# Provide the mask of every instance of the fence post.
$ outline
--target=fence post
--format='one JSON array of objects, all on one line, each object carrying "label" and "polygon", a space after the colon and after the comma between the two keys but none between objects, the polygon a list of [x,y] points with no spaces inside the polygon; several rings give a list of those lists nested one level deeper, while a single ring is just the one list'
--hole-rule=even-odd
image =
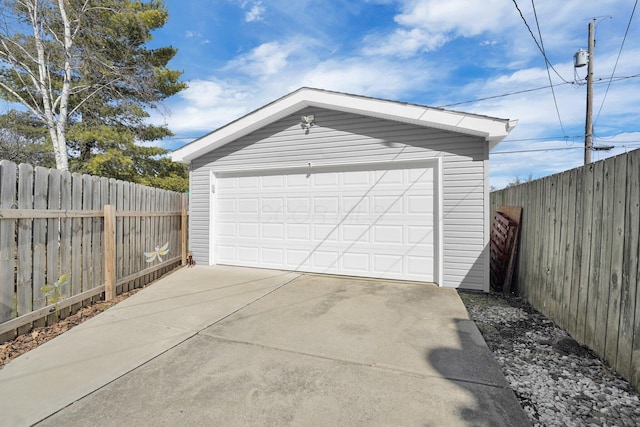
[{"label": "fence post", "polygon": [[104,205],[104,262],[105,284],[105,301],[109,301],[115,297],[116,273],[116,210],[114,205]]},{"label": "fence post", "polygon": [[182,258],[181,265],[184,266],[187,264],[187,206],[187,199],[183,194],[181,198],[182,203],[181,220],[181,246]]}]

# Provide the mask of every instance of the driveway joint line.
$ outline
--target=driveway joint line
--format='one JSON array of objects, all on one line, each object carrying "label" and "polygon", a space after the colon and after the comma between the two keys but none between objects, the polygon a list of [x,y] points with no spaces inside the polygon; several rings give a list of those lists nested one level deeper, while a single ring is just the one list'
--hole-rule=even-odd
[{"label": "driveway joint line", "polygon": [[444,376],[430,375],[414,371],[395,368],[388,365],[382,365],[375,363],[358,362],[353,360],[343,359],[295,350],[267,345],[248,341],[233,339],[211,334],[207,335],[198,333],[200,337],[206,338],[211,340],[215,340],[264,348],[287,353],[301,355],[324,360],[338,362],[351,365],[376,369],[402,374],[418,378],[435,378],[458,382],[490,387],[498,389],[512,390],[507,384],[501,385],[450,376]]}]

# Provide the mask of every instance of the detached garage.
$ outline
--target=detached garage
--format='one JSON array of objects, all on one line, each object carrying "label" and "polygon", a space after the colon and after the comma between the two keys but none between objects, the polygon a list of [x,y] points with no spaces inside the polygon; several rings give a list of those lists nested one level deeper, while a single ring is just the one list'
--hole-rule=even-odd
[{"label": "detached garage", "polygon": [[173,160],[190,164],[190,248],[197,263],[201,265],[222,264],[369,277],[431,282],[446,286],[489,291],[489,270],[488,153],[516,125],[513,121],[322,90],[302,88],[195,141],[172,153]]}]

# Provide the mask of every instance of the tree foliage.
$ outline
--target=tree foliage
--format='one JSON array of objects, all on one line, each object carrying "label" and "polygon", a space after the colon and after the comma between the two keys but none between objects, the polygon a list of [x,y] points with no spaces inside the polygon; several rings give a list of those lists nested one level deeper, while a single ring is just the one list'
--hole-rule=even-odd
[{"label": "tree foliage", "polygon": [[166,126],[153,126],[146,123],[149,109],[158,108],[164,99],[186,88],[186,84],[180,81],[181,73],[166,66],[178,51],[172,47],[148,48],[154,30],[160,28],[167,22],[168,12],[162,1],[120,0],[4,0],[0,33],[0,97],[23,105],[28,117],[20,117],[24,121],[39,122],[46,131],[54,152],[57,167],[133,181],[165,183],[182,180],[182,187],[186,186],[186,170],[184,166],[170,164],[164,156],[167,152],[144,143],[173,135]]},{"label": "tree foliage", "polygon": [[11,111],[4,115],[0,115],[0,159],[6,159],[16,163],[26,163],[48,167],[55,167],[55,161],[51,145],[46,140],[46,131],[38,122],[34,122],[28,114],[16,111]]}]

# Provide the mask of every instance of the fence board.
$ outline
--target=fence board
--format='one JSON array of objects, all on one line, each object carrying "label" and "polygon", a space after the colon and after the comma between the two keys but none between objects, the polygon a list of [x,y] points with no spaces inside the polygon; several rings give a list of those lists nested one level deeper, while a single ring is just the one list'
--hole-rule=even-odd
[{"label": "fence board", "polygon": [[[0,221],[0,322],[6,321],[12,318],[15,312],[14,303],[14,291],[13,287],[15,262],[14,247],[16,224],[13,220]],[[15,208],[16,198],[16,165],[3,159],[0,163],[0,208]]]},{"label": "fence board", "polygon": [[603,220],[603,177],[604,169],[602,161],[594,164],[594,184],[592,204],[592,210],[593,214],[592,218],[591,251],[589,260],[590,268],[590,272],[588,280],[588,298],[585,331],[585,344],[591,348],[595,347],[595,341],[597,306],[595,302],[600,300],[599,290],[600,270],[600,258],[602,250],[601,242],[602,238]]},{"label": "fence board", "polygon": [[[92,227],[91,238],[91,261],[93,273],[93,276],[90,280],[90,289],[104,282],[103,269],[103,258],[102,254],[103,236],[104,232],[103,227],[103,222],[102,218],[96,217],[91,220]],[[93,209],[104,209],[104,199],[108,194],[103,195],[102,192],[101,179],[98,177],[92,177],[93,192],[92,193],[92,203]]]},{"label": "fence board", "polygon": [[[135,250],[132,258],[135,263],[135,271],[138,271],[142,270],[143,255],[142,254],[143,250],[142,248],[143,244],[142,240],[143,236],[143,229],[142,231],[143,221],[142,217],[135,217],[135,224],[136,234],[138,237],[135,241]],[[135,211],[143,211],[142,202],[142,192],[143,188],[137,185],[134,190],[135,192]],[[141,278],[136,278],[134,284],[135,288],[141,287],[143,283]]]},{"label": "fence board", "polygon": [[[47,221],[46,252],[47,271],[46,271],[47,283],[55,283],[61,275],[59,272],[59,237],[60,227],[59,219],[50,217]],[[47,209],[59,210],[60,204],[60,183],[61,175],[59,170],[55,169],[50,169],[48,175],[49,179],[47,201]],[[47,319],[47,323],[50,324],[56,322],[55,314],[51,314]]]},{"label": "fence board", "polygon": [[[41,290],[41,287],[47,284],[46,269],[46,237],[47,219],[35,219],[33,229],[33,309],[38,309],[46,306],[46,299]],[[34,209],[47,209],[48,197],[49,169],[41,167],[35,167],[34,195]],[[45,326],[44,319],[36,321],[35,326]]]},{"label": "fence board", "polygon": [[577,325],[579,314],[582,308],[579,304],[580,299],[581,281],[581,271],[583,267],[581,263],[583,250],[584,246],[583,233],[584,224],[585,188],[584,172],[580,173],[576,170],[574,170],[575,183],[576,187],[575,218],[573,266],[573,275],[571,279],[571,289],[570,312],[569,326],[571,331],[578,331]]},{"label": "fence board", "polygon": [[611,220],[613,212],[612,208],[614,192],[614,183],[613,164],[610,162],[600,162],[599,165],[602,165],[603,171],[601,186],[602,195],[601,218],[599,222],[601,236],[599,240],[600,256],[594,260],[597,266],[598,277],[594,277],[594,288],[596,292],[597,299],[593,305],[595,309],[593,349],[599,354],[604,354],[607,330],[606,332],[609,297],[609,283],[612,236]]},{"label": "fence board", "polygon": [[[68,218],[60,218],[60,262],[62,274],[68,274],[71,278],[71,245],[72,223],[72,219]],[[71,173],[67,171],[61,171],[61,187],[60,206],[61,210],[71,210],[72,206],[72,182]],[[69,298],[72,294],[70,283],[62,289],[63,298]],[[60,309],[60,314],[61,318],[67,317],[70,313],[70,307]]]},{"label": "fence board", "polygon": [[625,231],[627,161],[627,157],[616,157],[614,165],[614,175],[612,181],[612,202],[610,256],[607,279],[609,291],[608,310],[605,328],[605,359],[611,366],[615,365],[617,357],[620,317],[620,287],[622,279],[622,268]]},{"label": "fence board", "polygon": [[583,176],[583,204],[582,208],[583,216],[583,225],[581,258],[579,263],[582,267],[580,271],[580,284],[578,300],[577,327],[575,338],[581,343],[585,343],[588,297],[590,274],[590,262],[592,242],[592,222],[593,210],[594,188],[594,164],[586,166]]},{"label": "fence board", "polygon": [[550,308],[554,318],[561,318],[561,307],[562,289],[559,259],[561,255],[561,250],[560,252],[562,235],[561,231],[562,203],[557,203],[557,200],[562,200],[562,175],[555,175],[551,181],[554,188],[551,195],[551,200],[553,216],[552,224],[553,228],[553,234],[552,247],[547,249],[552,258],[549,262],[549,270],[547,275],[548,279],[551,284],[551,293],[553,297],[553,302]]},{"label": "fence board", "polygon": [[[32,311],[33,299],[32,268],[32,251],[33,219],[22,219],[18,221],[17,286],[17,317]],[[23,209],[33,209],[33,187],[34,171],[32,166],[28,164],[19,164],[18,189],[18,208]]]},{"label": "fence board", "polygon": [[[59,253],[60,231],[60,223],[58,218],[50,218],[47,222],[47,244],[46,248],[47,258],[47,275],[48,283],[54,283],[61,275],[59,267]],[[49,188],[47,205],[47,209],[59,210],[61,194],[60,190],[61,178],[61,171],[52,168],[49,172]]]},{"label": "fence board", "polygon": [[[82,236],[83,220],[80,218],[74,218],[72,221],[72,226],[71,243],[72,247],[71,254],[71,282],[72,294],[76,295],[82,292]],[[82,175],[75,173],[72,176],[72,209],[77,210],[82,210],[83,183],[84,183]],[[73,307],[74,311],[78,307]]]},{"label": "fence board", "polygon": [[[111,190],[115,191],[114,204],[117,210],[123,210],[124,199],[123,188],[123,181],[114,181],[111,186]],[[124,218],[116,218],[115,223],[115,227],[116,239],[118,243],[118,247],[121,248],[124,241]],[[119,278],[124,276],[123,272],[125,259],[123,249],[116,252],[116,277]],[[123,292],[128,291],[128,284],[123,284],[121,291]]]},{"label": "fence board", "polygon": [[[620,374],[627,378],[631,378],[632,374],[631,363],[632,363],[634,332],[634,317],[639,318],[636,314],[636,304],[640,303],[640,296],[636,297],[638,273],[639,237],[638,232],[627,232],[625,236],[623,254],[622,275],[620,295],[620,319],[618,348],[615,366]],[[625,229],[630,231],[635,229],[640,223],[640,150],[629,154],[627,161],[627,172]],[[637,362],[640,363],[640,357]]]},{"label": "fence board", "polygon": [[[92,218],[84,218],[82,228],[82,255],[81,257],[82,267],[81,271],[82,275],[82,291],[87,290],[91,288],[93,277],[92,252]],[[82,209],[89,210],[93,209],[93,178],[89,175],[83,175],[83,188]]]},{"label": "fence board", "polygon": [[[131,235],[130,224],[131,220],[130,217],[122,217],[122,241],[121,250],[123,261],[122,271],[120,277],[128,276],[132,272],[131,259]],[[127,182],[123,182],[122,189],[122,205],[121,209],[124,211],[130,211],[130,184]],[[126,288],[127,291],[132,289],[131,283],[127,281]]]},{"label": "fence board", "polygon": [[562,237],[562,244],[561,248],[562,252],[560,269],[562,291],[561,320],[561,324],[566,330],[569,326],[571,316],[570,313],[571,308],[570,304],[572,293],[571,279],[573,270],[574,244],[576,201],[575,170],[563,173],[562,213],[561,221]]}]

